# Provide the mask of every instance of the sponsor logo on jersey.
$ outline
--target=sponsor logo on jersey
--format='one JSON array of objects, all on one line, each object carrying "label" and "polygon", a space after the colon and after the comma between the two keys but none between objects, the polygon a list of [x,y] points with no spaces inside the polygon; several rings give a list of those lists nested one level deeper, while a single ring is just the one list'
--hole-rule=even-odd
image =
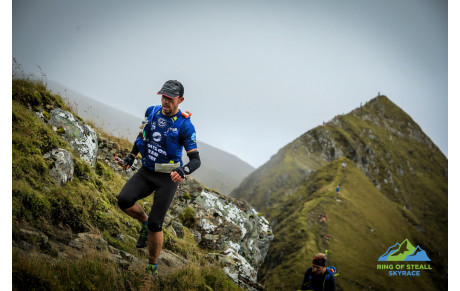
[{"label": "sponsor logo on jersey", "polygon": [[155,142],[159,142],[161,139],[161,134],[158,132],[154,132],[152,136],[152,137]]},{"label": "sponsor logo on jersey", "polygon": [[161,118],[158,118],[157,123],[158,121],[158,126],[162,128],[166,126],[167,125],[167,121],[163,118],[159,117]]}]

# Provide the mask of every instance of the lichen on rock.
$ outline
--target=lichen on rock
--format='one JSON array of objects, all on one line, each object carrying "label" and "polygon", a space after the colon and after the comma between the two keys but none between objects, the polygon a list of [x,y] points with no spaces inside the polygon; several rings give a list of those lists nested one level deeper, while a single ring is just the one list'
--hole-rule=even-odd
[{"label": "lichen on rock", "polygon": [[63,139],[67,141],[72,148],[76,151],[81,159],[89,163],[94,168],[96,164],[98,145],[98,137],[96,132],[87,124],[75,118],[73,114],[57,107],[50,112],[50,119],[48,122],[57,130],[61,128]]}]

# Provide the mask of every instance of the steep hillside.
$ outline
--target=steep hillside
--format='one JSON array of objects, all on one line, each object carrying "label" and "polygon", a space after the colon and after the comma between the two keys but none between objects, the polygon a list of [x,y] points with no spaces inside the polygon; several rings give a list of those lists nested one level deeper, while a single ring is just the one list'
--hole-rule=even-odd
[{"label": "steep hillside", "polygon": [[[43,83],[15,78],[13,82],[12,133],[12,190],[13,290],[186,290],[264,290],[263,286],[257,283],[257,272],[264,259],[273,236],[270,226],[265,218],[245,203],[225,196],[189,177],[181,183],[165,219],[164,227],[165,241],[159,260],[160,278],[155,282],[145,275],[144,269],[147,262],[147,250],[135,248],[140,224],[119,210],[116,197],[128,178],[133,175],[133,170],[121,171],[113,156],[125,156],[131,147],[131,142],[111,136],[86,124],[78,115],[74,115],[58,95],[51,94]],[[152,195],[138,202],[148,213],[152,206]],[[139,156],[134,165],[139,165]]]},{"label": "steep hillside", "polygon": [[[100,128],[114,136],[134,141],[138,134],[142,116],[134,116],[125,112],[120,109],[97,101],[91,98],[78,93],[58,83],[49,80],[46,85],[54,92],[62,94],[69,102],[73,110],[77,112],[83,119],[90,121]],[[211,188],[219,191],[224,194],[228,195],[233,189],[237,187],[246,176],[254,170],[254,168],[234,155],[214,147],[201,141],[198,141],[200,156],[203,162],[199,170],[192,174],[192,176]],[[199,135],[199,124],[195,124],[196,127]],[[152,103],[154,100],[152,96]]]},{"label": "steep hillside", "polygon": [[[400,237],[393,239],[386,234],[378,238],[380,244],[393,244],[397,241],[401,242],[406,237],[413,238],[427,250],[437,271],[432,274],[444,286],[447,280],[447,159],[410,117],[385,96],[379,96],[361,108],[357,108],[347,115],[334,117],[330,122],[309,131],[284,147],[265,164],[251,174],[232,192],[232,196],[245,199],[268,217],[274,226],[275,240],[271,246],[267,262],[259,276],[263,282],[271,280],[265,274],[273,274],[275,265],[269,261],[279,262],[281,258],[290,263],[295,263],[290,258],[297,255],[293,248],[283,248],[279,238],[286,237],[279,225],[296,233],[299,240],[309,241],[309,235],[319,235],[319,229],[310,230],[304,225],[295,223],[300,218],[298,211],[285,210],[291,202],[301,206],[310,201],[309,195],[320,190],[322,186],[315,181],[319,172],[326,174],[331,162],[348,156],[344,162],[350,166],[354,164],[374,185],[372,193],[376,192],[387,199],[393,205],[392,214],[375,207],[374,212],[382,217],[372,228],[384,228],[387,219],[398,217],[404,219],[395,224],[391,233]],[[342,239],[343,246],[342,253],[351,249],[372,249],[376,244],[369,244],[361,231],[355,231],[355,225],[347,225],[339,223],[337,227],[350,230]],[[377,287],[380,283],[376,280],[368,281],[366,272],[361,279],[352,279],[357,285]],[[317,251],[323,250],[310,240],[308,256],[312,256]],[[356,221],[368,221],[369,217],[362,213],[356,211],[353,216]],[[338,208],[335,215],[346,217],[351,214],[344,208]],[[329,188],[334,189],[338,185],[335,177],[328,173],[330,182]],[[345,264],[336,255],[336,251],[330,255],[337,264]],[[289,270],[281,269],[278,276],[287,276]],[[373,207],[370,199],[361,206],[367,208]],[[363,179],[355,175],[347,178],[347,181]],[[282,213],[292,213],[292,219],[285,218]],[[371,258],[365,265],[375,261]],[[360,189],[348,189],[354,192]]]},{"label": "steep hillside", "polygon": [[[274,229],[275,236],[265,262],[260,271],[259,280],[270,290],[294,290],[300,287],[305,270],[311,265],[312,256],[318,252],[328,251],[329,263],[338,269],[337,285],[340,290],[359,290],[371,288],[375,290],[434,290],[439,286],[433,273],[428,271],[419,278],[411,278],[404,280],[397,280],[387,275],[388,271],[377,270],[377,259],[390,245],[407,238],[413,242],[419,242],[425,247],[425,239],[404,217],[400,206],[383,195],[363,172],[345,157],[327,164],[316,171],[307,179],[301,182],[292,195],[283,199],[280,203],[281,207],[272,209],[272,214],[278,221]],[[336,188],[340,183],[340,191],[336,200]],[[318,218],[323,214],[327,215],[325,222]],[[342,171],[342,162],[348,163],[346,169]]]}]

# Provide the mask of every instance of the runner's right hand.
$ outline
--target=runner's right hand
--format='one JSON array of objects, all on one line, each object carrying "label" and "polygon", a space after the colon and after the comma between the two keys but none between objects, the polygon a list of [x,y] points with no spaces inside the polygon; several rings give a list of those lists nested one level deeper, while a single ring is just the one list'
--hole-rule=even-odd
[{"label": "runner's right hand", "polygon": [[122,167],[126,169],[129,169],[132,165],[135,159],[135,156],[131,153],[129,153],[127,157],[124,159],[123,160]]}]

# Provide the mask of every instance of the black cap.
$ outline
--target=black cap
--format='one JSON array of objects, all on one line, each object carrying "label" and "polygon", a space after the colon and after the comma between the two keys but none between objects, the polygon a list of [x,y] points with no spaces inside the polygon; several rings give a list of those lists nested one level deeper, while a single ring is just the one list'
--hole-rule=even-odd
[{"label": "black cap", "polygon": [[164,84],[162,88],[157,94],[160,95],[164,95],[170,98],[174,98],[183,97],[184,92],[184,88],[182,84],[179,81],[175,80],[169,80]]}]

